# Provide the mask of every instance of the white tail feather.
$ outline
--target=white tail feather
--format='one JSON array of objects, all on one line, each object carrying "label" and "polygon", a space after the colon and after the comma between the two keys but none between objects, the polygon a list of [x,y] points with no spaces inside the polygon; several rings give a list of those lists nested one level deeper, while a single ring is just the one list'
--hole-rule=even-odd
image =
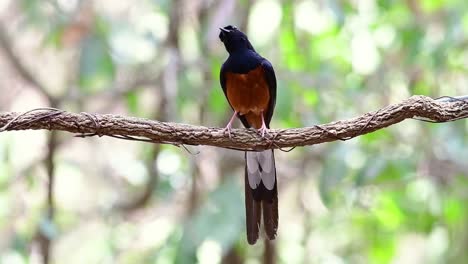
[{"label": "white tail feather", "polygon": [[[274,159],[272,150],[267,150],[260,152],[246,152],[247,167],[248,177],[249,184],[252,189],[256,189],[261,180],[264,185],[268,190],[272,190],[274,187],[276,179],[276,173],[274,167]],[[263,169],[260,172],[260,166]]]},{"label": "white tail feather", "polygon": [[261,181],[261,177],[259,169],[258,162],[257,152],[246,152],[247,171],[248,177],[249,186],[253,189],[256,189],[258,185],[259,185]]}]

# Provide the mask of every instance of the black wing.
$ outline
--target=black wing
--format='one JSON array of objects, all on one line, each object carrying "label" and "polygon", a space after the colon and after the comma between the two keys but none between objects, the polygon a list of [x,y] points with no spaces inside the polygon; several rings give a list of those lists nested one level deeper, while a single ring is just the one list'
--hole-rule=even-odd
[{"label": "black wing", "polygon": [[[226,63],[223,63],[223,64],[220,71],[220,82],[221,86],[226,98],[227,98],[226,89],[227,89],[226,86]],[[231,107],[232,109],[232,106]]]},{"label": "black wing", "polygon": [[269,128],[269,124],[273,115],[274,110],[276,101],[276,94],[277,86],[275,73],[273,67],[270,62],[266,59],[263,59],[261,65],[264,70],[265,77],[269,90],[270,96],[270,100],[268,104],[267,112],[265,114],[265,121],[267,128]]}]

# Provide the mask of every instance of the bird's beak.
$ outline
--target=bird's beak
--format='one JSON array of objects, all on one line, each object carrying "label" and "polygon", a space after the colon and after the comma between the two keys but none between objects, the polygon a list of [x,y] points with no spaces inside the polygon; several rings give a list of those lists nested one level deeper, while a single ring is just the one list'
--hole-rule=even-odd
[{"label": "bird's beak", "polygon": [[230,32],[231,31],[224,28],[219,28],[222,32],[227,33],[228,33]]}]

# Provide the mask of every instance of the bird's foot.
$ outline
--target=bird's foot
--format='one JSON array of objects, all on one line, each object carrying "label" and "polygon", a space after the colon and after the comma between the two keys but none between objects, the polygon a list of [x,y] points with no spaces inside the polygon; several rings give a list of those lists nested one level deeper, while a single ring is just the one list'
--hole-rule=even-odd
[{"label": "bird's foot", "polygon": [[231,125],[229,122],[228,125],[223,129],[223,133],[227,131],[230,139],[232,139],[231,134]]},{"label": "bird's foot", "polygon": [[261,136],[263,139],[265,136],[265,134],[269,135],[269,130],[264,123],[261,128],[257,130],[258,132]]},{"label": "bird's foot", "polygon": [[223,130],[223,132],[228,131],[229,138],[232,139],[231,134],[231,130],[232,124],[238,112],[236,111],[235,111],[230,120],[226,126]]},{"label": "bird's foot", "polygon": [[269,134],[269,130],[267,126],[266,125],[265,120],[263,115],[263,111],[261,114],[262,120],[262,125],[260,129],[258,129],[258,131],[261,135],[262,138],[266,137],[265,136],[265,134]]}]

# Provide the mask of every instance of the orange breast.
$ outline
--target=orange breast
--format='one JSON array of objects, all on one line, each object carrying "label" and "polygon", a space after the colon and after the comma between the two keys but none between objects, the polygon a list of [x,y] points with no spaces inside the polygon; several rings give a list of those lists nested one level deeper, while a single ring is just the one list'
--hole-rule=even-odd
[{"label": "orange breast", "polygon": [[226,73],[226,92],[227,98],[234,109],[246,117],[247,120],[250,125],[256,128],[260,128],[262,124],[261,115],[266,113],[270,97],[269,90],[264,76],[263,67],[259,67],[245,74]]}]

